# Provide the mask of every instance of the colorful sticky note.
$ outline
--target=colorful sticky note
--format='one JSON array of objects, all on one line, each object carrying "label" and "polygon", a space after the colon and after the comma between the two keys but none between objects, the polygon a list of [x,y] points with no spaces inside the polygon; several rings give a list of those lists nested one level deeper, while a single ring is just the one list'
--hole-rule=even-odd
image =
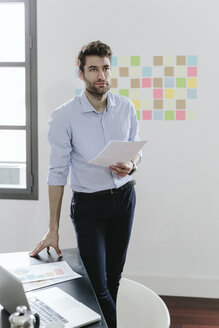
[{"label": "colorful sticky note", "polygon": [[153,100],[151,99],[144,99],[143,101],[142,99],[141,105],[143,110],[148,109],[152,109],[153,107]]},{"label": "colorful sticky note", "polygon": [[118,77],[118,67],[111,67],[111,77],[113,78]]},{"label": "colorful sticky note", "polygon": [[190,99],[196,99],[197,97],[197,89],[187,89],[187,98]]},{"label": "colorful sticky note", "polygon": [[164,109],[171,109],[171,110],[175,109],[175,99],[165,99],[164,102]]},{"label": "colorful sticky note", "polygon": [[137,120],[140,120],[141,118],[141,113],[138,109],[136,112]]},{"label": "colorful sticky note", "polygon": [[163,79],[161,78],[153,78],[153,87],[156,88],[162,88],[163,86]]},{"label": "colorful sticky note", "polygon": [[163,63],[165,66],[171,66],[175,65],[175,58],[172,56],[164,56]]},{"label": "colorful sticky note", "polygon": [[111,87],[113,88],[117,88],[118,86],[118,79],[116,78],[112,78],[111,81]]},{"label": "colorful sticky note", "polygon": [[167,88],[174,88],[175,86],[175,79],[173,78],[164,78],[164,87]]},{"label": "colorful sticky note", "polygon": [[151,88],[151,78],[142,78],[142,88]]},{"label": "colorful sticky note", "polygon": [[156,66],[162,66],[163,64],[163,56],[154,56],[153,59],[153,65]]},{"label": "colorful sticky note", "polygon": [[155,99],[159,98],[163,98],[163,89],[153,89],[153,98],[157,98]]},{"label": "colorful sticky note", "polygon": [[158,99],[154,99],[154,109],[163,109],[163,100]]},{"label": "colorful sticky note", "polygon": [[133,77],[141,77],[141,68],[137,66],[131,66],[130,69],[130,76]]},{"label": "colorful sticky note", "polygon": [[81,94],[83,91],[83,89],[76,89],[75,92],[76,95],[81,95]]},{"label": "colorful sticky note", "polygon": [[175,89],[175,98],[178,99],[186,99],[186,88],[179,88]]},{"label": "colorful sticky note", "polygon": [[78,59],[79,58],[75,57],[75,67],[78,67]]},{"label": "colorful sticky note", "polygon": [[165,88],[165,98],[174,98],[174,91],[176,90],[172,89],[169,89]]},{"label": "colorful sticky note", "polygon": [[129,66],[129,62],[130,58],[129,56],[119,56],[119,66]]},{"label": "colorful sticky note", "polygon": [[75,77],[78,78],[78,73],[79,69],[77,68],[75,68]]},{"label": "colorful sticky note", "polygon": [[196,112],[192,110],[187,110],[186,113],[186,120],[195,120],[196,118]]},{"label": "colorful sticky note", "polygon": [[196,67],[192,66],[190,67],[188,67],[187,70],[187,75],[191,77],[197,76],[197,67],[195,66]]},{"label": "colorful sticky note", "polygon": [[153,120],[163,120],[163,111],[159,111],[155,110],[154,112],[153,110]]},{"label": "colorful sticky note", "polygon": [[131,66],[140,66],[140,56],[131,56]]},{"label": "colorful sticky note", "polygon": [[188,66],[197,66],[198,62],[198,57],[195,55],[191,55],[187,56],[187,62]]},{"label": "colorful sticky note", "polygon": [[53,271],[58,275],[63,275],[64,273],[64,271],[60,268],[58,268]]},{"label": "colorful sticky note", "polygon": [[118,94],[118,89],[116,88],[112,88],[111,87],[110,92],[114,94]]},{"label": "colorful sticky note", "polygon": [[140,99],[141,95],[140,88],[139,89],[137,88],[134,89],[134,88],[130,90],[130,98],[133,99]]},{"label": "colorful sticky note", "polygon": [[175,76],[178,77],[186,77],[187,75],[187,66],[176,66],[175,69]]},{"label": "colorful sticky note", "polygon": [[164,67],[164,75],[167,76],[174,76],[174,67]]},{"label": "colorful sticky note", "polygon": [[124,96],[129,97],[129,90],[127,89],[120,89],[119,92],[120,95]]},{"label": "colorful sticky note", "polygon": [[120,67],[119,69],[119,73],[120,77],[128,77],[129,75],[129,68],[127,67]]},{"label": "colorful sticky note", "polygon": [[184,111],[176,111],[176,120],[185,120],[186,116],[186,112]]},{"label": "colorful sticky note", "polygon": [[151,77],[152,75],[152,67],[147,66],[143,66],[145,67],[142,67],[142,76],[145,77]]},{"label": "colorful sticky note", "polygon": [[175,111],[165,111],[165,120],[174,120],[175,117],[174,112]]},{"label": "colorful sticky note", "polygon": [[152,120],[152,110],[148,111],[144,110],[142,112],[142,119],[145,120]]},{"label": "colorful sticky note", "polygon": [[140,79],[131,79],[131,88],[140,88]]},{"label": "colorful sticky note", "polygon": [[179,65],[186,65],[186,56],[177,56],[176,59],[176,64]]},{"label": "colorful sticky note", "polygon": [[186,100],[182,99],[178,99],[180,100],[176,100],[176,109],[186,109]]},{"label": "colorful sticky note", "polygon": [[176,78],[176,88],[186,88],[186,78]]},{"label": "colorful sticky note", "polygon": [[140,100],[132,100],[133,103],[136,110],[139,109],[140,109]]},{"label": "colorful sticky note", "polygon": [[197,78],[188,78],[187,82],[188,80],[187,84],[188,88],[197,88]]},{"label": "colorful sticky note", "polygon": [[112,56],[111,66],[118,66],[118,57],[116,56]]}]

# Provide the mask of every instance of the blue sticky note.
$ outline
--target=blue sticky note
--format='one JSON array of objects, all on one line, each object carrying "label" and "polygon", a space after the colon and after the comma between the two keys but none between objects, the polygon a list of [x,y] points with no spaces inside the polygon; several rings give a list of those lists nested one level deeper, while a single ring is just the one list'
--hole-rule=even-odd
[{"label": "blue sticky note", "polygon": [[142,67],[142,76],[145,77],[151,77],[152,75],[152,67],[147,66],[143,66],[145,67]]},{"label": "blue sticky note", "polygon": [[198,62],[198,56],[194,55],[189,55],[187,58],[187,65],[190,66],[196,66]]},{"label": "blue sticky note", "polygon": [[190,99],[196,99],[197,97],[197,89],[187,89],[187,98]]},{"label": "blue sticky note", "polygon": [[75,77],[78,78],[78,70],[80,69],[76,68],[75,69]]},{"label": "blue sticky note", "polygon": [[174,88],[175,86],[175,82],[174,78],[165,78],[164,81],[164,87],[167,88]]},{"label": "blue sticky note", "polygon": [[153,113],[153,120],[163,120],[163,111],[161,110],[154,110]]},{"label": "blue sticky note", "polygon": [[111,66],[116,67],[114,66],[118,66],[118,57],[116,56],[112,56],[112,59]]},{"label": "blue sticky note", "polygon": [[76,95],[81,95],[81,94],[83,90],[84,89],[76,89],[75,92]]}]

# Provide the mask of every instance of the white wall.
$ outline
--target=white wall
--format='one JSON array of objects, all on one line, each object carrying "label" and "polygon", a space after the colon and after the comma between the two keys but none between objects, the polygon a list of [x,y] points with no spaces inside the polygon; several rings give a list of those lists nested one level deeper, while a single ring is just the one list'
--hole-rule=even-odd
[{"label": "white wall", "polygon": [[[219,117],[217,91],[219,71],[218,58],[218,29],[217,14],[219,7],[217,0],[170,0],[102,1],[98,0],[78,2],[71,0],[38,0],[38,89],[39,147],[39,201],[24,201],[0,200],[1,213],[0,252],[31,250],[48,228],[48,202],[46,181],[48,161],[48,150],[47,137],[48,119],[54,108],[73,96],[76,83],[74,76],[74,59],[83,43],[99,39],[110,44],[115,54],[128,55],[139,55],[144,54],[150,58],[154,55],[197,54],[199,61],[198,98],[196,102],[197,119],[193,121],[177,122],[140,121],[141,138],[150,140],[144,151],[144,158],[136,176],[137,182],[136,190],[138,199],[134,227],[125,272],[129,276],[141,281],[162,294],[214,297],[219,297],[218,282],[219,265],[217,260],[219,247],[218,232],[219,204],[218,199],[219,165],[219,136],[218,121]],[[66,188],[61,217],[60,248],[76,246],[74,233],[69,217],[70,190]]]}]

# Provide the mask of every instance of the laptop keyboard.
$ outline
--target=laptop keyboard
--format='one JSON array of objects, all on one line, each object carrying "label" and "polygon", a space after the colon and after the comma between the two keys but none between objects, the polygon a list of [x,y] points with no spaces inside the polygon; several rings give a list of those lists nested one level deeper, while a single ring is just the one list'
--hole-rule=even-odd
[{"label": "laptop keyboard", "polygon": [[40,327],[42,327],[51,322],[61,322],[65,324],[69,322],[61,316],[40,300],[36,297],[27,298],[30,305],[31,310],[33,313],[37,313],[40,317]]}]

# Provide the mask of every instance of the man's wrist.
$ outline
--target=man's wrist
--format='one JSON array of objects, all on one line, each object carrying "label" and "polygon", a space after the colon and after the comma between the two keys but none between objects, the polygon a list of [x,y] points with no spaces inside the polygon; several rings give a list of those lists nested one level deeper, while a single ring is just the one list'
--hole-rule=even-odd
[{"label": "man's wrist", "polygon": [[137,169],[137,165],[133,160],[129,161],[131,162],[133,166],[130,172],[129,171],[129,175],[132,175]]}]

